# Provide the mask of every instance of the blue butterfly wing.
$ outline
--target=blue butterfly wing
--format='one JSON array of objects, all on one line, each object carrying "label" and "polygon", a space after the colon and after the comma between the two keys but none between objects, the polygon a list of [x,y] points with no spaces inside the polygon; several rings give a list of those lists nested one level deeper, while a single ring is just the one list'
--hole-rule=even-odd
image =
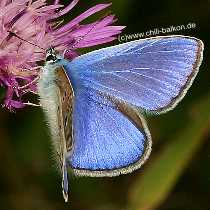
[{"label": "blue butterfly wing", "polygon": [[164,112],[174,107],[182,98],[192,83],[197,73],[202,60],[203,45],[201,41],[195,38],[179,36],[173,36],[169,37],[159,37],[131,42],[95,51],[79,57],[70,62],[63,63],[73,87],[75,95],[73,113],[74,144],[73,151],[70,151],[67,159],[69,164],[77,175],[100,176],[112,176],[130,172],[140,167],[150,154],[151,146],[151,138],[144,119],[138,112],[136,107],[150,111],[159,113]]},{"label": "blue butterfly wing", "polygon": [[128,173],[140,167],[145,161],[150,154],[151,146],[151,138],[145,121],[135,108],[115,99],[102,94],[101,92],[98,92],[93,89],[79,86],[81,87],[75,91],[75,98],[73,114],[74,142],[73,151],[69,152],[69,157],[67,158],[70,166],[76,175],[97,176],[114,176],[125,173]]},{"label": "blue butterfly wing", "polygon": [[158,113],[165,112],[175,107],[176,104],[182,99],[192,83],[197,73],[202,60],[203,46],[203,42],[195,38],[180,36],[168,36],[164,37],[158,37],[130,42],[123,44],[98,50],[79,57],[66,65],[69,70],[69,75],[72,76],[72,81],[75,87],[78,86],[78,79],[85,87],[89,87],[115,97],[126,102],[145,110]]}]

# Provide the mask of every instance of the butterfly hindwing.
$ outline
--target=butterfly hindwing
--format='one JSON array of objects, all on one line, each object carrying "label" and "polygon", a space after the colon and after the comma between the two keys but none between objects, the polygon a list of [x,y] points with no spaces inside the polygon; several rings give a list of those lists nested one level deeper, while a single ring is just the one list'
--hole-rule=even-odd
[{"label": "butterfly hindwing", "polygon": [[114,176],[125,173],[128,173],[140,167],[149,156],[151,148],[151,138],[145,121],[135,108],[108,96],[106,96],[92,89],[81,87],[75,93],[74,109],[73,114],[74,136],[74,143],[73,152],[69,154],[68,161],[75,174],[85,176]]},{"label": "butterfly hindwing", "polygon": [[62,115],[61,120],[62,118],[61,122],[63,127],[65,138],[67,151],[71,151],[73,143],[73,125],[72,120],[73,108],[74,92],[69,79],[65,72],[65,70],[61,67],[57,69],[56,74],[56,83],[59,89],[59,97],[61,101],[60,103],[61,108],[60,112],[61,111],[60,115]]},{"label": "butterfly hindwing", "polygon": [[63,68],[59,67],[60,68],[56,68],[55,73],[56,78],[55,82],[57,86],[58,98],[59,103],[58,108],[58,123],[60,131],[60,154],[61,163],[62,179],[62,183],[63,193],[65,201],[69,200],[68,199],[68,179],[66,161],[67,152],[71,152],[73,143],[73,132],[72,125],[73,127],[72,118],[73,106],[74,94],[73,89],[69,80]]},{"label": "butterfly hindwing", "polygon": [[123,44],[98,50],[79,57],[68,63],[67,66],[68,71],[72,76],[72,80],[75,87],[80,80],[84,86],[89,87],[107,94],[151,112],[160,113],[165,112],[175,107],[178,102],[182,99],[192,83],[197,73],[202,60],[203,46],[203,42],[193,37],[175,36],[164,37],[157,37],[134,41]]}]

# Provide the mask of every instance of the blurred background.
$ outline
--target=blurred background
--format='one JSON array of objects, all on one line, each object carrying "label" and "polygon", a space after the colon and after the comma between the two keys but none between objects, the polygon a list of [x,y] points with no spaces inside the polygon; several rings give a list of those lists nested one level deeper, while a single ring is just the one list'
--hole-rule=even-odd
[{"label": "blurred background", "polygon": [[[130,0],[113,0],[112,11],[118,18],[117,25],[124,25],[128,27],[123,31],[122,36],[146,32],[151,30],[183,25],[186,26],[190,23],[195,24],[193,28],[174,32],[161,33],[156,35],[166,35],[177,34],[194,36],[204,41],[205,45],[204,59],[198,75],[192,87],[184,99],[175,109],[166,114],[158,116],[147,116],[149,126],[153,140],[153,151],[147,163],[139,170],[131,174],[113,178],[78,178],[70,176],[70,188],[69,203],[64,203],[61,191],[61,179],[54,166],[49,134],[42,110],[38,108],[29,107],[12,114],[7,109],[0,109],[0,208],[6,210],[61,210],[65,209],[74,210],[201,210],[210,210],[210,204],[210,93],[209,89],[210,83],[210,1],[180,0],[160,0],[156,1]],[[105,0],[80,0],[79,4],[65,19],[71,19],[95,4],[110,2]],[[87,19],[90,21],[95,20],[103,14],[99,14]],[[0,89],[2,99],[5,90]],[[71,1],[65,0],[64,5]],[[114,44],[120,44],[117,39]],[[84,51],[94,50],[92,48]]]}]

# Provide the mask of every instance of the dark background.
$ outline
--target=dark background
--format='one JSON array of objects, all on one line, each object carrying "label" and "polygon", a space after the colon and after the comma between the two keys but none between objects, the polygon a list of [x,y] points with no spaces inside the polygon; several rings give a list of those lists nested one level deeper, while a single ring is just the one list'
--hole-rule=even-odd
[{"label": "dark background", "polygon": [[[172,112],[159,116],[148,116],[148,123],[153,139],[153,150],[150,158],[141,169],[131,174],[113,178],[80,178],[70,177],[70,188],[69,203],[65,204],[62,197],[59,173],[55,170],[48,129],[41,109],[29,107],[11,114],[8,110],[1,108],[0,114],[0,209],[9,210],[61,210],[65,209],[90,210],[123,210],[127,209],[134,210],[206,210],[210,209],[210,141],[209,137],[210,123],[210,47],[210,2],[202,0],[198,1],[164,0],[153,1],[131,0],[113,0],[112,11],[119,19],[117,25],[127,25],[123,35],[144,32],[156,28],[166,28],[171,26],[186,25],[190,22],[197,24],[195,29],[186,30],[158,35],[166,35],[177,34],[194,36],[203,40],[205,47],[203,64],[193,85],[184,99]],[[66,18],[71,19],[97,3],[111,2],[106,0],[90,1],[80,0],[79,4]],[[101,14],[88,19],[89,21],[96,20]],[[115,44],[120,43],[116,40]]]}]

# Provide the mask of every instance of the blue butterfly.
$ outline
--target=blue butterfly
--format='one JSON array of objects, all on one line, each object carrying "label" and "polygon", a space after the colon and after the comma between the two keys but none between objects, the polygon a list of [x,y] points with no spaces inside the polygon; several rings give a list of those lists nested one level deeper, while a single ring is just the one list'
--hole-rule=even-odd
[{"label": "blue butterfly", "polygon": [[38,84],[38,90],[40,97],[40,102],[46,114],[47,120],[51,130],[52,138],[59,167],[63,177],[62,181],[64,200],[68,201],[68,188],[67,167],[70,167],[74,174],[81,176],[101,177],[108,176],[114,176],[129,173],[139,168],[148,158],[150,154],[152,145],[151,136],[145,120],[142,114],[144,112],[159,114],[164,113],[174,108],[186,94],[197,74],[202,60],[202,55],[204,46],[201,40],[195,38],[182,36],[166,36],[164,37],[157,37],[130,42],[94,51],[78,57],[70,61],[66,60],[52,49],[48,49],[46,57],[46,63],[42,70]]}]

